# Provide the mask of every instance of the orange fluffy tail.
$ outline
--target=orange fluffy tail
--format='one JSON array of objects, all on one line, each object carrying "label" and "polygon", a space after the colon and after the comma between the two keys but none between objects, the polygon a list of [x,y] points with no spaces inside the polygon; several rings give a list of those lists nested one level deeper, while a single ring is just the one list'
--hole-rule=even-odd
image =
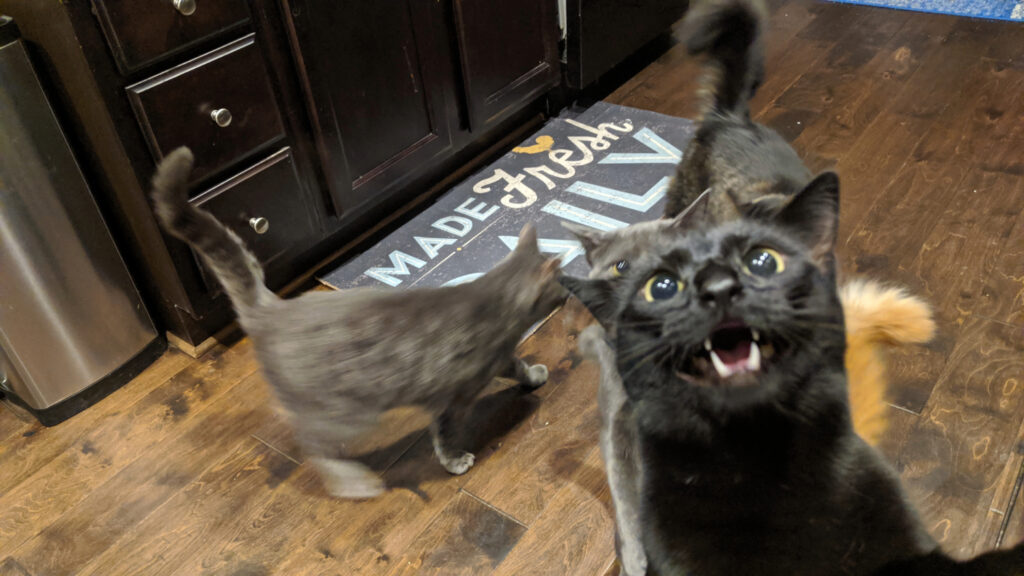
[{"label": "orange fluffy tail", "polygon": [[867,280],[857,280],[846,284],[839,290],[846,322],[847,347],[845,362],[848,376],[851,411],[855,430],[868,444],[877,445],[885,434],[888,424],[886,399],[888,387],[885,374],[885,358],[882,347],[888,346],[925,343],[932,338],[935,328],[930,307],[924,302],[901,289],[889,287]]}]

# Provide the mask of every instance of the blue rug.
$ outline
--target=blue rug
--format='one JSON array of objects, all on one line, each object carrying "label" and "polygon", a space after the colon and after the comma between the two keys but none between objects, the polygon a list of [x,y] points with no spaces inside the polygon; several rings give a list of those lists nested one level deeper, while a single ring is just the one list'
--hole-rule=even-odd
[{"label": "blue rug", "polygon": [[836,2],[924,12],[1020,22],[1024,22],[1024,0],[831,0]]},{"label": "blue rug", "polygon": [[471,281],[486,272],[515,247],[518,234],[527,221],[537,225],[540,251],[561,255],[564,270],[580,276],[589,271],[579,242],[559,223],[569,221],[607,230],[660,217],[663,208],[665,189],[694,130],[692,121],[600,102],[583,111],[568,111],[550,120],[527,141],[471,177],[444,193],[437,201],[370,249],[336,268],[318,276],[323,283],[338,289],[372,286],[388,288],[437,287]]}]

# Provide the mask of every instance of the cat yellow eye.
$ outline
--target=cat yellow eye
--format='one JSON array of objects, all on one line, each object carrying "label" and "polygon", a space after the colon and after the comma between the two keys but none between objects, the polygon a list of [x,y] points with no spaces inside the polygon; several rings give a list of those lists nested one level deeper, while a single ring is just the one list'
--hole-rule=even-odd
[{"label": "cat yellow eye", "polygon": [[651,302],[666,300],[670,299],[683,290],[683,282],[671,275],[666,273],[658,273],[648,279],[643,289],[643,294],[646,301]]},{"label": "cat yellow eye", "polygon": [[625,260],[621,260],[616,263],[609,268],[610,274],[614,277],[619,277],[629,270],[629,262]]},{"label": "cat yellow eye", "polygon": [[749,251],[743,258],[744,270],[751,275],[761,277],[768,277],[782,273],[785,269],[785,260],[778,252],[770,248],[762,247],[758,247]]}]

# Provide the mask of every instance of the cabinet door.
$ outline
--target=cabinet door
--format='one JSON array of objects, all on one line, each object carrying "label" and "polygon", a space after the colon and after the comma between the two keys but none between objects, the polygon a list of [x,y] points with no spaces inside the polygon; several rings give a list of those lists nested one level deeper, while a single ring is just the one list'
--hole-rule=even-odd
[{"label": "cabinet door", "polygon": [[557,55],[557,21],[555,0],[524,0],[506,1],[484,0],[455,0],[455,11],[464,84],[472,130],[478,131],[495,122],[556,85],[560,79]]},{"label": "cabinet door", "polygon": [[382,201],[384,195],[419,174],[439,157],[451,151],[451,78],[443,73],[444,41],[440,33],[441,11],[436,2],[405,0],[342,2],[335,0],[281,0],[285,18],[290,26],[296,62],[310,99],[309,105],[321,159],[338,213],[349,212],[363,204]]}]

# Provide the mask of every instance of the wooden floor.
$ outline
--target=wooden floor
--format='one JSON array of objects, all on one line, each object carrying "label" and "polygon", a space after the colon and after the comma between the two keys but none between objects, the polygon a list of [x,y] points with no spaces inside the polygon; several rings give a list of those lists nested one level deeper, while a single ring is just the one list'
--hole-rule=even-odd
[{"label": "wooden floor", "polygon": [[[614,572],[609,499],[596,442],[595,366],[578,358],[571,340],[587,317],[565,310],[525,345],[525,354],[551,367],[551,382],[532,396],[496,389],[477,409],[477,465],[466,476],[450,478],[433,459],[421,418],[404,412],[389,420],[388,431],[367,444],[368,459],[395,489],[368,504],[328,500],[271,408],[248,340],[218,348],[198,362],[171,351],[140,377],[102,403],[57,428],[45,429],[0,410],[0,576],[209,574],[225,576],[399,574],[601,575]],[[1024,538],[1024,495],[1014,493],[1024,470],[1024,28],[1016,24],[794,0],[775,4],[768,40],[767,78],[753,106],[757,118],[788,136],[813,168],[837,167],[843,182],[841,257],[846,275],[864,274],[905,284],[935,304],[942,334],[930,348],[893,358],[893,430],[886,449],[931,530],[947,549],[960,556]],[[610,101],[686,117],[694,114],[694,66],[678,45],[611,94]]]}]

